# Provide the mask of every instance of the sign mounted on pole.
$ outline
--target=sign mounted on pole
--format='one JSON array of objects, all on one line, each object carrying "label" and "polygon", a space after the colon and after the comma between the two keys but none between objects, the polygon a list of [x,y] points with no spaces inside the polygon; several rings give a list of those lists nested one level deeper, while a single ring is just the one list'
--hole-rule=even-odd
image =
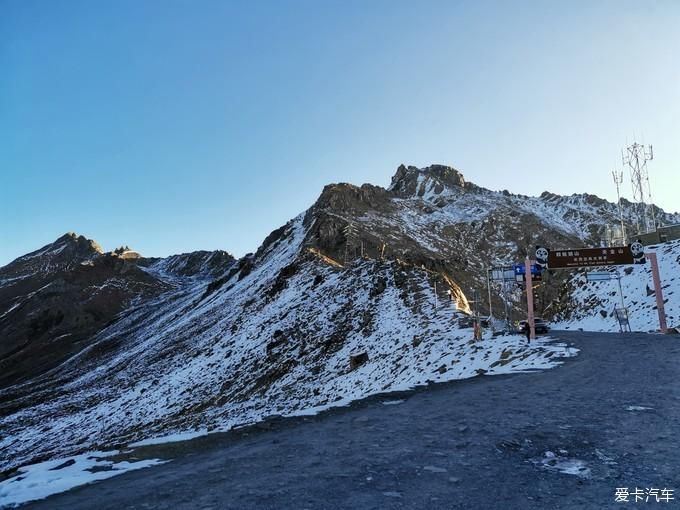
[{"label": "sign mounted on pole", "polygon": [[606,281],[614,279],[618,276],[613,273],[606,271],[591,271],[586,274],[587,281],[591,282],[598,281]]},{"label": "sign mounted on pole", "polygon": [[498,266],[490,269],[490,279],[494,281],[515,281],[515,274],[513,266]]},{"label": "sign mounted on pole", "polygon": [[[514,267],[515,275],[522,275],[526,274],[526,269],[525,264],[516,264]],[[530,271],[533,277],[542,273],[542,269],[539,265],[534,263],[530,265]]]},{"label": "sign mounted on pole", "polygon": [[[627,247],[591,248],[561,250],[549,251],[548,264],[549,269],[588,267],[595,267],[615,265],[625,265],[645,262],[643,250],[641,246],[636,246],[640,243],[634,243]],[[641,253],[642,257],[637,255]]]},{"label": "sign mounted on pole", "polygon": [[535,257],[536,255],[536,263],[542,270],[548,268],[549,249],[541,246],[536,246]]},{"label": "sign mounted on pole", "polygon": [[[515,280],[519,283],[526,281],[526,270],[527,266],[524,264],[517,264],[514,266],[514,270]],[[530,263],[529,269],[533,280],[538,281],[542,280],[542,267],[535,263]]]}]

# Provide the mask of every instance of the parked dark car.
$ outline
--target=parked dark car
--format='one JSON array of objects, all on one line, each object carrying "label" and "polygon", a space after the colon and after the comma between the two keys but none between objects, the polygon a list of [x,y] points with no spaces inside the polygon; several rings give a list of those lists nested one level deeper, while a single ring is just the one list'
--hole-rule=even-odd
[{"label": "parked dark car", "polygon": [[[546,321],[541,318],[535,318],[534,321],[535,330],[536,334],[547,334],[550,329]],[[525,320],[519,322],[519,329],[521,333],[525,333],[529,323]]]},{"label": "parked dark car", "polygon": [[[464,328],[469,328],[474,327],[475,317],[471,315],[466,315],[459,318],[457,322],[459,327]],[[489,318],[483,317],[479,317],[480,327],[487,328],[490,326]]]}]

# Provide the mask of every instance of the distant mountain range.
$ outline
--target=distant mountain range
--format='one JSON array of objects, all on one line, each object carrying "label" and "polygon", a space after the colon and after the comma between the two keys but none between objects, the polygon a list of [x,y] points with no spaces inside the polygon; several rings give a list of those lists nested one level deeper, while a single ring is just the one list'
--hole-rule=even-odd
[{"label": "distant mountain range", "polygon": [[7,385],[28,379],[56,366],[88,345],[94,335],[129,311],[146,303],[181,284],[181,278],[195,280],[210,279],[222,273],[235,259],[225,252],[197,252],[160,259],[130,258],[131,251],[123,249],[105,254],[97,243],[73,233],[68,233],[38,250],[18,258],[0,270],[0,329],[2,336],[0,347],[0,384]]},{"label": "distant mountain range", "polygon": [[[0,440],[0,470],[59,454],[112,445],[177,430],[226,428],[274,415],[333,405],[372,393],[410,387],[417,384],[509,370],[527,363],[544,364],[550,349],[515,347],[512,340],[497,340],[495,344],[472,345],[464,314],[477,305],[486,312],[486,303],[472,303],[474,291],[485,291],[488,265],[518,262],[537,245],[559,248],[599,245],[606,226],[618,223],[618,206],[590,194],[562,196],[546,192],[536,198],[485,189],[469,182],[455,168],[437,165],[421,169],[400,165],[388,189],[370,185],[330,184],[312,207],[270,234],[255,253],[236,260],[225,251],[201,251],[160,259],[146,258],[126,247],[105,254],[95,242],[71,233],[0,268],[0,425],[5,432]],[[538,295],[539,312],[568,321],[589,312],[571,299],[569,275],[557,276]],[[504,298],[494,290],[493,307],[522,308],[518,290]],[[680,215],[657,210],[657,217],[668,223],[680,223]],[[632,224],[636,215],[632,205],[623,203],[626,223]]]}]

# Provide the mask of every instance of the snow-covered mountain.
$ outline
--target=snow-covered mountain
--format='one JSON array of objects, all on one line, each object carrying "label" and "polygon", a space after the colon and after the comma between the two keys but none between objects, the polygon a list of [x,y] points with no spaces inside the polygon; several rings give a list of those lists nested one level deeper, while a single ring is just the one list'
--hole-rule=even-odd
[{"label": "snow-covered mountain", "polygon": [[[361,254],[371,258],[391,258],[432,270],[455,283],[455,287],[469,298],[476,289],[483,294],[486,287],[486,270],[490,265],[509,264],[521,261],[539,245],[555,249],[598,246],[605,237],[607,225],[615,225],[618,221],[618,206],[590,194],[577,194],[566,197],[547,192],[538,197],[529,197],[504,191],[491,191],[466,181],[460,173],[451,167],[435,165],[422,169],[400,166],[388,190],[370,185],[358,187],[347,184],[328,185],[312,209],[315,221],[308,241],[326,255],[341,261],[346,256],[347,246],[351,257]],[[538,313],[552,315],[569,306],[564,294],[568,273],[551,274],[552,281],[538,290]],[[628,230],[632,231],[636,213],[633,203],[623,202],[623,212]],[[667,224],[680,223],[680,214],[668,214],[657,208],[657,217]],[[492,297],[493,306],[497,311],[505,306],[499,292],[493,292]],[[357,233],[347,239],[343,229],[350,222]],[[516,295],[510,303],[511,309],[523,306]]]},{"label": "snow-covered mountain", "polygon": [[[223,273],[234,260],[225,252],[202,252],[180,255],[161,260],[141,258],[129,249],[119,249],[106,254],[94,241],[70,232],[38,250],[21,257],[0,269],[0,330],[2,334],[0,346],[0,385],[10,385],[33,377],[56,366],[89,345],[89,339],[107,325],[115,323],[120,316],[177,286],[196,278],[207,279]],[[161,277],[160,273],[170,275],[181,274],[185,279]],[[215,273],[214,266],[218,266],[222,272]]]},{"label": "snow-covered mountain", "polygon": [[[274,415],[302,413],[339,404],[374,393],[408,388],[426,382],[553,366],[563,353],[559,347],[540,343],[527,347],[518,337],[501,337],[475,342],[463,316],[470,308],[471,290],[484,288],[488,263],[518,261],[537,244],[553,247],[577,247],[599,242],[606,222],[616,223],[617,206],[590,195],[527,197],[488,190],[469,183],[453,168],[437,165],[422,169],[400,166],[388,189],[370,185],[333,184],[326,187],[313,207],[270,234],[256,252],[234,262],[223,252],[199,252],[159,260],[94,253],[83,260],[39,277],[36,286],[82,274],[100,266],[111,267],[95,283],[80,284],[70,300],[80,306],[96,288],[108,288],[125,276],[126,291],[114,316],[71,345],[72,349],[54,365],[17,379],[0,391],[0,469],[10,469],[34,460],[111,446],[171,432],[194,430],[221,430]],[[1,269],[0,326],[3,342],[8,331],[26,329],[39,308],[58,314],[62,301],[36,301],[37,295],[11,284],[19,274],[31,279],[31,271],[21,272],[15,262]],[[43,332],[44,343],[68,333],[51,326]],[[667,222],[680,222],[678,215],[663,215]],[[17,353],[4,350],[3,363]]]},{"label": "snow-covered mountain", "polygon": [[165,290],[166,286],[137,267],[111,254],[105,254],[94,241],[69,233],[38,250],[17,259],[0,270],[0,383],[5,385],[28,379],[58,364],[81,349],[84,342],[127,308]]}]

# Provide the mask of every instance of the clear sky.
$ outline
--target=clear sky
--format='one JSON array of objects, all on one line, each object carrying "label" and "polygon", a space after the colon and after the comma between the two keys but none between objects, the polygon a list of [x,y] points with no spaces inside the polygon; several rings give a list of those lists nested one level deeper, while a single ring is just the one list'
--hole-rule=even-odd
[{"label": "clear sky", "polygon": [[655,202],[667,210],[680,211],[680,5],[679,1],[487,2],[364,0],[189,1],[151,0],[78,1],[0,0],[0,266],[73,230],[94,239],[109,250],[125,243],[151,257],[201,249],[224,249],[239,255],[254,251],[268,233],[311,205],[325,184],[338,181],[387,185],[398,164],[448,164],[460,169],[468,180],[489,188],[532,194],[548,190],[563,194],[588,191],[610,199],[616,198],[610,172],[620,161],[620,149],[635,136],[655,146],[655,159],[649,165]]}]

